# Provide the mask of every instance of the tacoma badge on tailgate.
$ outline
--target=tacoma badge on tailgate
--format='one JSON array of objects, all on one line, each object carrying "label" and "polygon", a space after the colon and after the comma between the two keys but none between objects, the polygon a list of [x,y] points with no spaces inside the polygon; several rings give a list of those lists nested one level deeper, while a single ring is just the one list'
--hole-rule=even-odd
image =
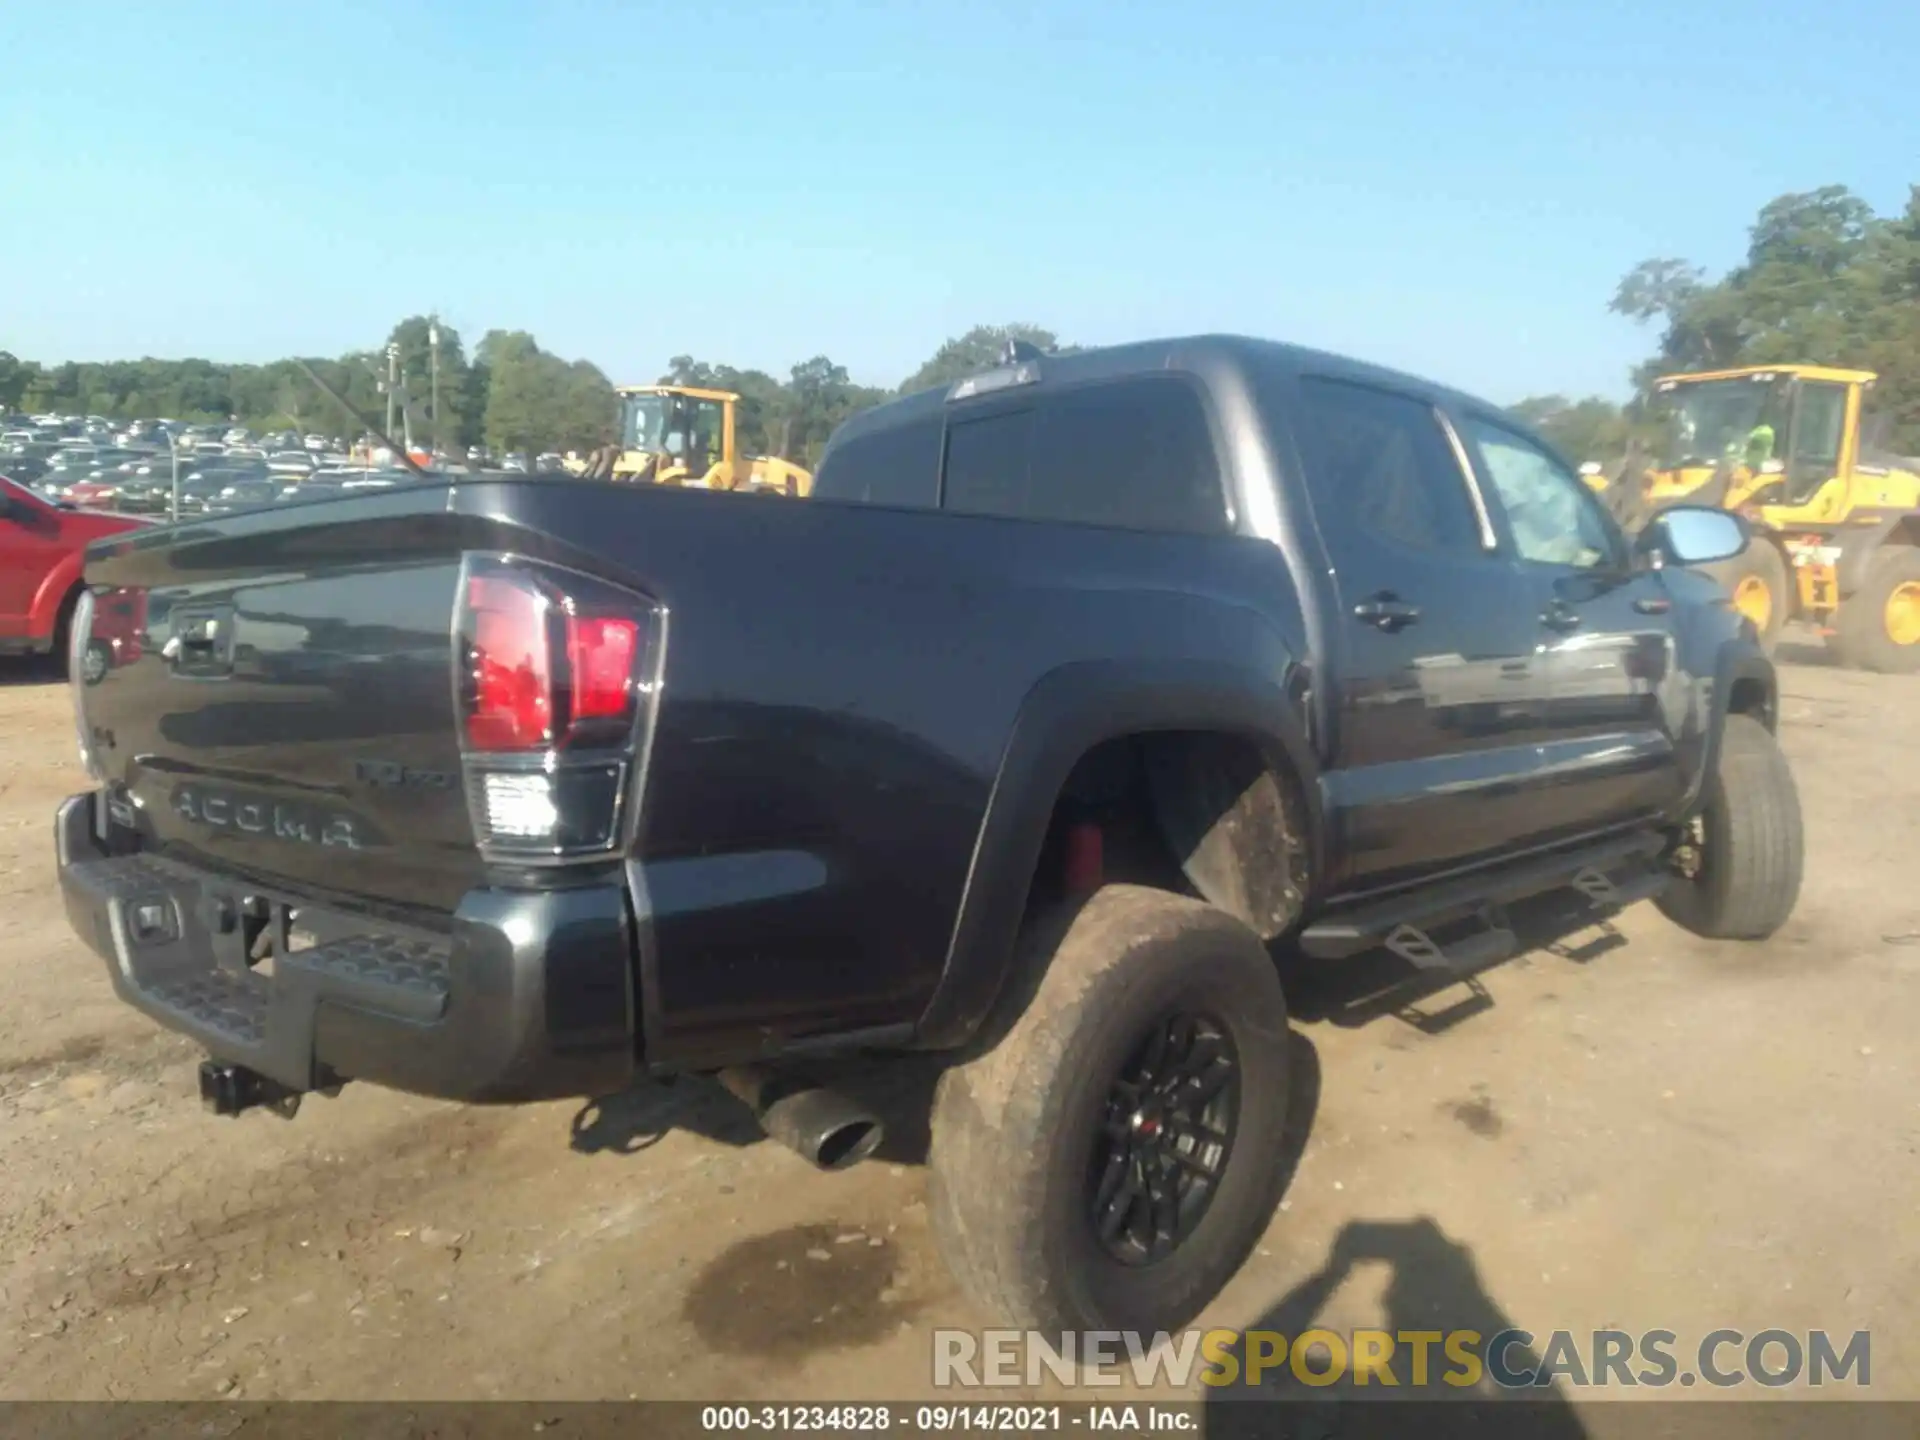
[{"label": "tacoma badge on tailgate", "polygon": [[175,787],[170,802],[175,812],[186,820],[209,827],[300,843],[359,850],[377,842],[361,820],[309,805],[255,797],[196,784],[185,784]]}]

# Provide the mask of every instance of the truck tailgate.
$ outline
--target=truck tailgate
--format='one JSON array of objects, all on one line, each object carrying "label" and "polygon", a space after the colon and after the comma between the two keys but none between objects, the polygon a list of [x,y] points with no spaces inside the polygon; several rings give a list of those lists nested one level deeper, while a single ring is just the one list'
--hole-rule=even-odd
[{"label": "truck tailgate", "polygon": [[142,832],[147,845],[220,870],[377,905],[445,912],[475,882],[481,867],[462,786],[451,633],[463,546],[458,517],[445,513],[445,487],[421,486],[408,493],[296,507],[302,515],[242,515],[153,532],[94,549],[87,572],[95,591],[91,656],[82,665],[76,703],[116,819]]}]

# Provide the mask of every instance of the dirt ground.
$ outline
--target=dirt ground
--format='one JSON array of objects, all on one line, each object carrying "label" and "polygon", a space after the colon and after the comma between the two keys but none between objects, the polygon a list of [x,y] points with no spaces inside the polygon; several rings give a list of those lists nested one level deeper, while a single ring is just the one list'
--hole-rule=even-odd
[{"label": "dirt ground", "polygon": [[[54,887],[49,822],[56,800],[81,786],[64,689],[14,666],[0,674],[0,1398],[911,1398],[931,1393],[932,1327],[985,1325],[954,1289],[933,1252],[911,1134],[885,1160],[823,1176],[755,1134],[728,1100],[698,1082],[645,1090],[594,1105],[475,1110],[353,1086],[286,1122],[263,1114],[218,1121],[194,1099],[195,1051],[116,1002],[100,963],[70,935]],[[1287,1196],[1256,1256],[1204,1319],[1209,1323],[1499,1329],[1672,1329],[1684,1346],[1715,1328],[1873,1331],[1873,1393],[1920,1398],[1920,879],[1920,769],[1911,750],[1920,685],[1829,668],[1812,646],[1787,647],[1782,730],[1807,809],[1809,872],[1797,917],[1772,943],[1749,948],[1696,942],[1642,905],[1608,934],[1591,930],[1423,998],[1369,988],[1400,977],[1366,967],[1300,985],[1297,1092],[1305,1148]]]}]

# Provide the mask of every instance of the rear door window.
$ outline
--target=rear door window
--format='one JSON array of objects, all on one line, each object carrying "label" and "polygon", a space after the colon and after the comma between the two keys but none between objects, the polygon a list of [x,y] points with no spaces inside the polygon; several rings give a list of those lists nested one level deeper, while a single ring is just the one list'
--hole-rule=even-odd
[{"label": "rear door window", "polygon": [[1189,384],[1173,376],[1145,376],[1044,394],[1033,407],[959,421],[949,426],[944,491],[945,508],[968,513],[1175,533],[1220,533],[1231,526],[1214,440],[1199,396]]},{"label": "rear door window", "polygon": [[1029,408],[962,419],[948,425],[944,471],[943,507],[960,513],[1028,518],[1034,412]]},{"label": "rear door window", "polygon": [[1361,384],[1310,377],[1301,380],[1303,442],[1316,508],[1364,531],[1374,539],[1414,550],[1480,555],[1484,548],[1477,514],[1462,469],[1431,406],[1422,400]]},{"label": "rear door window", "polygon": [[1158,531],[1210,533],[1227,530],[1229,518],[1218,458],[1200,397],[1187,382],[1172,376],[1151,376],[1066,391],[1046,397],[1039,409],[1030,475],[1029,515],[1040,518]]},{"label": "rear door window", "polygon": [[810,494],[815,498],[914,508],[932,508],[938,505],[942,418],[938,414],[854,436],[832,446],[822,460]]}]

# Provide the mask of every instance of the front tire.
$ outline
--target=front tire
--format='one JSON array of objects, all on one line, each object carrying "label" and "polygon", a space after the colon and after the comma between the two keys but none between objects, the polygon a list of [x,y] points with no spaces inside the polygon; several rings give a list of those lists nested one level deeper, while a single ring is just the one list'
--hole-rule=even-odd
[{"label": "front tire", "polygon": [[1108,885],[1073,913],[1036,927],[1023,941],[1022,963],[1043,968],[1033,998],[994,1048],[945,1072],[935,1093],[930,1153],[930,1210],[938,1242],[957,1280],[997,1322],[1045,1330],[1169,1330],[1191,1319],[1235,1273],[1269,1222],[1285,1174],[1289,1059],[1286,1008],[1272,959],[1248,927],[1202,902],[1142,887]]},{"label": "front tire", "polygon": [[1726,720],[1715,770],[1708,780],[1702,811],[1691,824],[1682,852],[1692,862],[1657,900],[1660,909],[1677,924],[1703,938],[1761,940],[1773,935],[1790,917],[1801,886],[1804,857],[1802,818],[1793,776],[1773,734],[1751,716],[1730,713]]},{"label": "front tire", "polygon": [[1902,544],[1883,551],[1874,561],[1860,590],[1843,602],[1836,620],[1835,649],[1845,665],[1882,673],[1912,673],[1920,670],[1920,550]]},{"label": "front tire", "polygon": [[1791,577],[1780,549],[1764,537],[1756,535],[1740,555],[1716,564],[1698,567],[1726,588],[1737,611],[1753,622],[1764,652],[1772,654],[1782,629],[1793,608]]}]

